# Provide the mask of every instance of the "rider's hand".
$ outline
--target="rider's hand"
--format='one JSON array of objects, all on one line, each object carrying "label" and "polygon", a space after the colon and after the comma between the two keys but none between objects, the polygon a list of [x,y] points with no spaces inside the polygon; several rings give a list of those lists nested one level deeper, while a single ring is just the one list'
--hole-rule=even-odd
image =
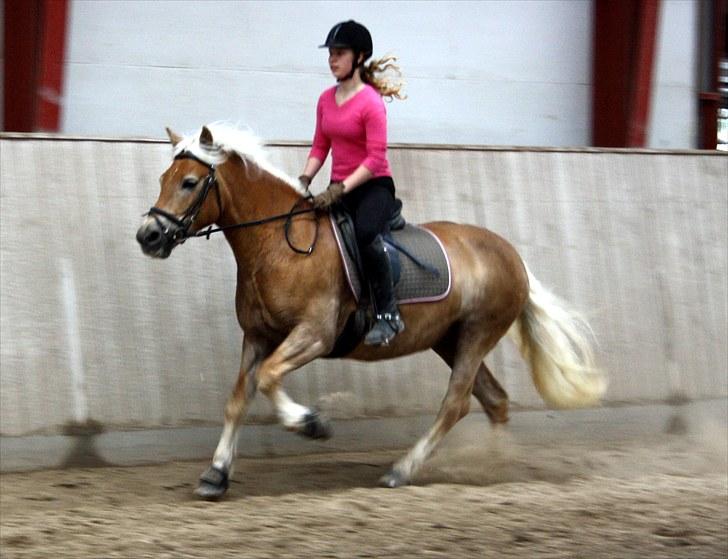
[{"label": "rider's hand", "polygon": [[337,181],[329,184],[328,188],[323,192],[315,196],[312,201],[315,208],[322,209],[328,208],[341,199],[344,193],[344,186],[343,182]]},{"label": "rider's hand", "polygon": [[310,185],[312,181],[312,178],[304,174],[303,174],[298,177],[298,178],[300,185],[303,187],[306,192],[309,190]]}]

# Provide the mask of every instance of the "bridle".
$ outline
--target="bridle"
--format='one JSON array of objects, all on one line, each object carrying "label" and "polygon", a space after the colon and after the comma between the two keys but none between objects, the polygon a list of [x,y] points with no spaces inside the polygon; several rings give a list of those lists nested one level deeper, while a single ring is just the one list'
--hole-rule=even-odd
[{"label": "bridle", "polygon": [[[203,186],[191,204],[180,217],[155,206],[151,207],[147,214],[153,217],[167,240],[174,245],[181,244],[188,238],[195,235],[190,233],[190,229],[197,217],[211,189],[216,189],[218,208],[222,210],[221,198],[215,174],[215,166],[204,161],[187,151],[183,151],[174,157],[175,160],[184,159],[192,159],[203,165],[208,169],[208,173],[204,178]],[[173,230],[163,223],[159,216],[163,217],[178,227]]]},{"label": "bridle", "polygon": [[[215,166],[201,159],[188,151],[182,151],[174,157],[175,160],[184,159],[191,159],[203,165],[208,169],[208,173],[204,178],[203,186],[191,204],[180,217],[155,206],[151,207],[146,214],[154,218],[168,242],[174,246],[184,243],[188,238],[203,237],[209,240],[211,234],[237,228],[244,228],[260,225],[282,219],[287,219],[284,227],[286,241],[291,249],[296,253],[310,255],[314,249],[319,235],[319,221],[317,218],[314,238],[310,246],[306,249],[300,249],[293,245],[289,237],[289,232],[293,217],[301,214],[314,212],[316,208],[307,208],[297,209],[300,202],[308,198],[299,198],[289,212],[255,220],[215,228],[211,225],[203,231],[190,232],[191,227],[198,216],[210,190],[215,189],[218,207],[222,213],[222,204],[219,186],[215,174]],[[164,224],[159,216],[163,217],[178,227],[174,230]]]}]

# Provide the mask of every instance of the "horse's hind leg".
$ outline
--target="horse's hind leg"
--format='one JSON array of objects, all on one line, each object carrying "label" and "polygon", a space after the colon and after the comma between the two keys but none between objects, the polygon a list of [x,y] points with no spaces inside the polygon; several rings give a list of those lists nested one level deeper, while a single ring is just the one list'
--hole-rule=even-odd
[{"label": "horse's hind leg", "polygon": [[469,410],[469,401],[477,373],[484,357],[501,336],[484,336],[482,332],[461,332],[457,341],[457,348],[454,353],[452,372],[446,394],[434,424],[427,434],[418,441],[405,457],[398,461],[379,482],[386,487],[395,487],[408,484],[445,435]]},{"label": "horse's hind leg", "polygon": [[[489,418],[492,424],[502,424],[507,422],[509,418],[508,413],[509,404],[508,395],[486,365],[482,361],[475,376],[472,392]],[[451,368],[454,364],[455,348],[456,339],[454,335],[451,335],[433,348]]]},{"label": "horse's hind leg", "polygon": [[502,387],[485,364],[481,363],[477,373],[473,387],[473,394],[479,402],[493,425],[508,423],[509,418],[509,402],[507,393]]}]

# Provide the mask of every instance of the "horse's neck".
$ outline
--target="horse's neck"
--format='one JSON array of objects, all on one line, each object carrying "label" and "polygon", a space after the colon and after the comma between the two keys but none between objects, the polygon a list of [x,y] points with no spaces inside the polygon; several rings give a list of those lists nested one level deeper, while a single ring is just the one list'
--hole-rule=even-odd
[{"label": "horse's neck", "polygon": [[[226,226],[256,221],[288,212],[301,197],[299,193],[282,179],[259,167],[252,163],[248,163],[249,168],[239,161],[230,161],[226,164],[218,167],[218,172],[224,184],[225,192],[224,210],[219,220],[219,225]],[[242,229],[232,229],[226,236],[238,261],[239,266],[250,267],[264,249],[263,245],[270,236],[270,227],[253,225]]]}]

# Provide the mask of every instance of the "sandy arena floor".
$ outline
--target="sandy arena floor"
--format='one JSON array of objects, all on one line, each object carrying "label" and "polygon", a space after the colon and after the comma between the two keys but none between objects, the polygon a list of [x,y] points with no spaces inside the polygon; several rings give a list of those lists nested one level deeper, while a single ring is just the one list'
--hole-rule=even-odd
[{"label": "sandy arena floor", "polygon": [[725,425],[703,425],[687,434],[632,435],[621,437],[561,433],[556,437],[492,429],[480,423],[455,432],[412,487],[392,490],[377,488],[376,481],[400,452],[332,454],[263,459],[238,459],[228,497],[219,503],[200,502],[191,493],[205,462],[181,462],[158,466],[63,470],[0,476],[0,555],[4,558],[61,558],[312,557],[403,557],[652,558],[728,558],[728,484]]}]

